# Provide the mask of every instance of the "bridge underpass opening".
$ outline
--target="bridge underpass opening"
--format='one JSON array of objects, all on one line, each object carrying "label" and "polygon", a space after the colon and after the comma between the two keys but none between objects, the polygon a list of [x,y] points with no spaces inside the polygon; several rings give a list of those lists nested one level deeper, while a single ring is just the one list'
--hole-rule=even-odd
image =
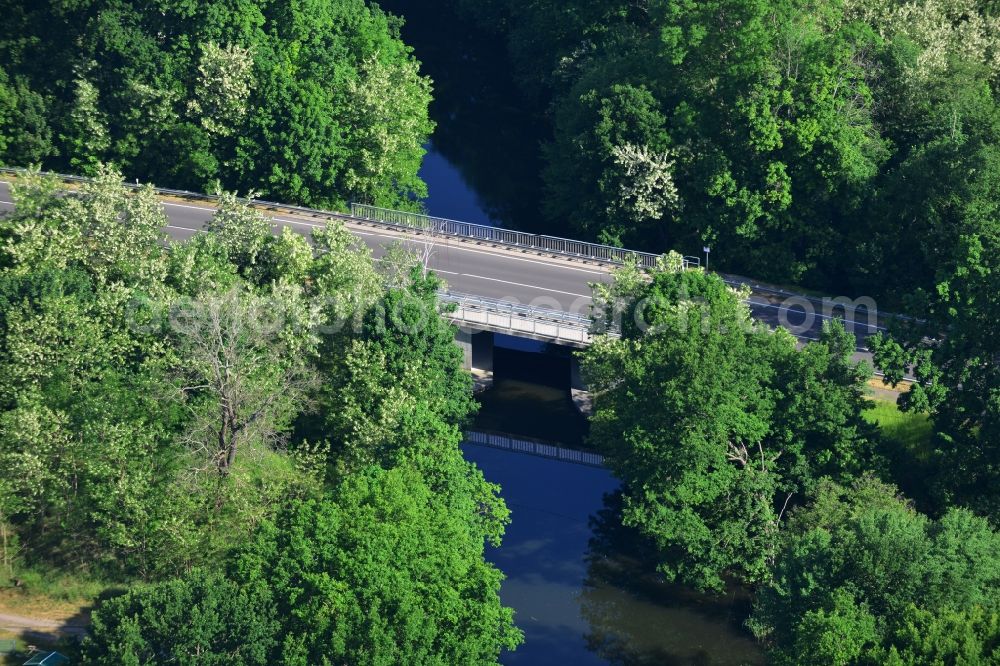
[{"label": "bridge underpass opening", "polygon": [[[493,379],[492,388],[477,395],[481,407],[474,424],[476,430],[508,433],[519,436],[555,442],[573,448],[581,447],[588,431],[588,422],[574,404],[570,390],[573,364],[573,348],[499,334],[488,334],[493,336],[491,348]],[[487,344],[476,344],[481,334],[473,335],[472,356],[485,355]]]},{"label": "bridge underpass opening", "polygon": [[511,379],[529,382],[568,391],[569,386],[572,349],[559,345],[496,333],[494,337],[493,354],[493,370],[495,379]]}]

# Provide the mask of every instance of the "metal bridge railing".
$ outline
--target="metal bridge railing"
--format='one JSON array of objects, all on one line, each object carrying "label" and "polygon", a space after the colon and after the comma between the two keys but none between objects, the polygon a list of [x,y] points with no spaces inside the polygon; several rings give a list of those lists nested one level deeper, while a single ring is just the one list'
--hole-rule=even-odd
[{"label": "metal bridge railing", "polygon": [[[643,267],[654,267],[660,255],[582,241],[529,233],[482,225],[362,204],[352,203],[351,208],[351,217],[378,222],[431,233],[463,237],[516,247],[543,251],[554,254],[619,264],[634,256]],[[684,256],[684,268],[700,267],[700,257]]]},{"label": "metal bridge railing", "polygon": [[474,431],[466,431],[464,435],[464,441],[470,444],[518,452],[595,467],[604,467],[604,457],[600,454],[564,448],[554,444],[533,440],[516,438],[508,435]]},{"label": "metal bridge railing", "polygon": [[[467,324],[514,334],[527,334],[533,337],[585,345],[592,341],[591,327],[593,322],[589,316],[546,308],[524,305],[457,292],[438,291],[440,301],[456,304],[456,309],[447,315],[453,323]],[[613,330],[608,333],[617,336],[617,331]]]},{"label": "metal bridge railing", "polygon": [[[654,267],[660,255],[582,241],[535,234],[384,208],[363,204],[351,203],[351,215],[252,198],[251,204],[275,210],[282,210],[306,216],[345,220],[372,221],[406,230],[448,235],[515,247],[542,251],[557,255],[620,264],[633,257],[644,267]],[[215,195],[154,186],[153,191],[159,195],[174,196],[211,202],[219,200]],[[91,178],[63,174],[47,173],[67,182],[89,182]],[[685,268],[700,267],[700,258],[686,255],[683,259]],[[23,174],[27,169],[0,167],[0,173]],[[124,182],[125,186],[135,189],[140,185]]]}]

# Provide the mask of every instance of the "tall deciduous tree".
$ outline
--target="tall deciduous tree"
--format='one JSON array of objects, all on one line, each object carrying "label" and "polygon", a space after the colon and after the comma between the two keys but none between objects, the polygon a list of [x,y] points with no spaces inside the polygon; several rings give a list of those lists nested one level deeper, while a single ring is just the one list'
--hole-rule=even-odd
[{"label": "tall deciduous tree", "polygon": [[316,378],[308,363],[318,343],[312,330],[319,324],[319,313],[302,298],[300,287],[283,285],[275,288],[268,297],[233,290],[222,294],[202,297],[186,304],[172,316],[178,356],[176,386],[193,414],[185,440],[196,452],[199,462],[224,476],[229,473],[241,451],[258,447],[273,447],[307,403]]},{"label": "tall deciduous tree", "polygon": [[263,530],[237,561],[235,577],[249,587],[270,588],[281,626],[274,661],[289,664],[338,663],[440,663],[495,664],[501,649],[513,649],[521,640],[519,631],[513,627],[511,610],[500,605],[497,595],[502,574],[482,559],[483,539],[453,512],[445,510],[415,470],[403,467],[388,471],[372,467],[345,479],[327,501],[295,505]]},{"label": "tall deciduous tree", "polygon": [[582,355],[584,374],[596,395],[591,437],[624,485],[623,520],[651,537],[661,550],[660,569],[670,577],[707,588],[720,588],[728,573],[756,583],[768,579],[779,541],[779,529],[784,511],[810,495],[823,474],[846,479],[872,463],[874,433],[862,421],[864,370],[849,360],[854,347],[844,329],[829,328],[820,343],[796,351],[794,339],[784,330],[772,331],[752,322],[743,294],[731,290],[718,276],[683,269],[677,259],[668,261],[647,280],[633,268],[622,271],[620,285],[598,288],[597,302],[606,304],[622,298],[622,338],[601,337]]}]

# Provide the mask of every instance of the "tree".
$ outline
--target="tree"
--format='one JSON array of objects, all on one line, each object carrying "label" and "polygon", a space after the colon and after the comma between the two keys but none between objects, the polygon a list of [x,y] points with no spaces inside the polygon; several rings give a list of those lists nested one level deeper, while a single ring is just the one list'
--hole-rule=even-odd
[{"label": "tree", "polygon": [[[646,86],[615,84],[608,91],[586,90],[571,104],[558,107],[556,121],[560,131],[555,144],[547,148],[548,166],[545,173],[549,196],[544,200],[548,216],[573,218],[577,232],[622,244],[627,241],[633,243],[637,237],[630,229],[631,225],[652,233],[658,242],[671,232],[663,224],[680,206],[680,194],[655,192],[644,195],[665,198],[658,204],[639,206],[647,211],[635,218],[631,214],[637,205],[635,189],[659,188],[665,181],[674,186],[674,163],[659,159],[659,167],[650,168],[649,159],[637,160],[638,153],[645,155],[667,155],[673,144],[665,129],[666,120],[660,104]],[[644,187],[638,183],[639,172],[628,173],[637,168],[653,179]],[[626,159],[625,146],[633,146],[632,156]],[[626,216],[618,222],[606,223],[607,218],[615,219],[620,215]]]},{"label": "tree", "polygon": [[425,151],[421,142],[432,133],[434,126],[427,116],[426,110],[431,100],[430,82],[419,74],[417,62],[410,60],[393,61],[382,57],[377,52],[361,62],[358,78],[350,82],[348,90],[352,100],[349,110],[350,125],[356,129],[349,151],[348,165],[345,174],[345,184],[353,199],[365,203],[393,202],[401,194],[414,198],[427,197],[426,185],[416,177]]},{"label": "tree", "polygon": [[[794,3],[757,0],[724,0],[698,3],[668,2],[639,7],[620,2],[601,2],[567,12],[555,3],[535,2],[527,13],[510,4],[511,40],[527,50],[523,34],[557,22],[581,23],[556,29],[557,38],[547,40],[549,71],[541,75],[554,101],[554,140],[546,149],[547,212],[552,224],[569,221],[586,236],[657,251],[715,241],[729,247],[745,272],[794,280],[836,269],[827,263],[837,238],[851,230],[844,216],[854,213],[865,184],[878,173],[889,153],[874,121],[875,54],[880,40],[866,24],[847,18],[839,1],[804,7]],[[653,195],[664,198],[658,205],[639,206]]]},{"label": "tree", "polygon": [[101,604],[94,616],[92,631],[83,643],[83,663],[208,663],[271,664],[496,663],[501,649],[514,649],[522,637],[512,622],[512,611],[500,604],[498,593],[502,574],[482,558],[483,540],[459,514],[453,512],[425,485],[418,471],[406,466],[389,471],[370,467],[346,479],[324,499],[292,502],[271,521],[264,521],[229,566],[190,570],[179,578],[133,590]]},{"label": "tree", "polygon": [[253,59],[250,51],[237,45],[220,46],[212,42],[204,44],[198,67],[199,75],[195,88],[194,99],[189,104],[190,111],[201,118],[201,125],[210,133],[225,136],[233,134],[235,126],[239,126],[248,112],[248,100],[252,89]]},{"label": "tree", "polygon": [[280,626],[274,661],[289,664],[337,663],[442,663],[495,664],[501,649],[513,649],[522,639],[512,623],[512,611],[499,605],[500,572],[482,559],[482,538],[470,532],[464,520],[441,507],[418,473],[404,466],[390,471],[371,467],[345,479],[326,501],[302,503],[287,509],[274,524],[265,526],[238,559],[234,575],[247,589],[270,589]]},{"label": "tree", "polygon": [[872,464],[874,432],[863,422],[865,369],[849,361],[854,345],[842,327],[828,327],[821,342],[796,351],[794,339],[784,330],[771,331],[751,321],[744,294],[732,290],[718,276],[683,269],[679,257],[667,258],[647,279],[633,266],[620,271],[611,287],[595,285],[595,301],[606,315],[622,312],[621,339],[600,336],[582,356],[584,374],[596,397],[590,437],[624,485],[623,521],[654,540],[660,551],[660,570],[668,576],[699,587],[720,589],[727,574],[752,582],[767,581],[779,542],[779,530],[785,510],[809,497],[824,474],[846,479]]},{"label": "tree", "polygon": [[399,39],[400,22],[365,0],[250,2],[235,4],[218,0],[196,4],[168,0],[154,6],[130,0],[99,0],[89,3],[54,2],[45,5],[5,7],[8,19],[0,29],[0,56],[7,74],[0,82],[0,137],[7,137],[6,126],[15,119],[24,123],[15,142],[0,139],[0,157],[6,164],[30,158],[54,170],[95,174],[99,163],[113,163],[128,177],[196,191],[212,191],[217,180],[228,190],[255,191],[272,200],[339,208],[354,200],[413,207],[411,195],[427,194],[418,174],[424,146],[434,125],[428,120],[430,86],[408,48]]},{"label": "tree", "polygon": [[27,166],[37,164],[50,157],[54,156],[57,152],[53,144],[53,133],[45,115],[45,100],[43,96],[30,88],[23,78],[12,81],[3,68],[0,68],[0,161],[11,166]]},{"label": "tree", "polygon": [[[767,349],[777,337],[755,334],[747,310],[719,279],[699,273],[657,273],[644,292],[645,298],[632,304],[625,320],[622,340],[600,339],[583,354],[583,372],[596,396],[591,438],[625,486],[624,520],[655,539],[662,553],[660,568],[669,577],[707,588],[721,588],[724,573],[734,572],[751,581],[766,577],[777,531],[775,454],[766,443],[773,400],[767,386],[772,371],[766,360]],[[639,316],[651,332],[643,334],[635,321]]]},{"label": "tree", "polygon": [[74,82],[76,90],[75,101],[67,123],[68,133],[60,137],[66,146],[66,151],[70,155],[69,164],[73,169],[86,175],[96,175],[97,165],[105,162],[107,150],[112,146],[106,119],[99,106],[99,90],[81,73]]},{"label": "tree", "polygon": [[249,278],[256,277],[255,273],[258,257],[271,239],[271,221],[251,205],[252,193],[245,199],[241,199],[234,193],[219,191],[219,205],[206,225],[206,230],[214,236],[226,251],[228,260],[233,263],[243,276]]},{"label": "tree", "polygon": [[[938,458],[937,501],[942,508],[959,502],[985,515],[993,515],[1000,502],[996,483],[1000,476],[1000,373],[997,363],[997,322],[1000,308],[997,258],[1000,202],[997,180],[1000,175],[1000,153],[993,147],[972,148],[976,154],[977,171],[960,186],[964,193],[942,196],[939,205],[955,229],[939,241],[940,266],[934,276],[934,290],[918,290],[913,299],[917,311],[924,312],[926,319],[901,322],[891,336],[879,335],[872,341],[876,364],[882,368],[891,382],[898,383],[910,367],[918,381],[899,398],[902,409],[930,413],[936,434],[935,443]],[[968,161],[949,165],[944,176],[950,180],[954,170],[967,168]]]},{"label": "tree", "polygon": [[[26,559],[73,567],[84,561],[107,568],[109,575],[149,573],[155,555],[149,551],[155,539],[162,488],[172,480],[175,449],[171,445],[171,431],[176,425],[169,405],[154,399],[154,389],[164,382],[156,363],[159,354],[154,344],[130,331],[124,306],[113,289],[110,296],[82,271],[42,268],[26,274],[5,273],[0,278],[0,371],[6,379],[0,400],[0,464],[10,472],[5,522],[16,526]],[[141,321],[148,314],[138,307],[129,313],[133,321]]]},{"label": "tree", "polygon": [[626,144],[612,148],[612,153],[617,164],[625,170],[625,175],[629,180],[623,182],[620,188],[622,201],[625,206],[624,213],[638,221],[662,218],[668,210],[676,210],[680,205],[679,195],[673,180],[672,170],[674,165],[669,153],[652,153],[644,147]]},{"label": "tree", "polygon": [[268,655],[278,639],[275,610],[267,590],[240,586],[220,575],[201,569],[195,569],[184,577],[145,587],[139,587],[102,603],[92,617],[92,625],[82,645],[82,663],[95,665],[125,664],[140,666],[166,663],[212,665],[238,664],[248,666],[269,664]]},{"label": "tree", "polygon": [[236,290],[191,301],[176,317],[175,334],[178,354],[176,386],[192,417],[184,439],[196,454],[198,463],[225,476],[229,474],[240,451],[252,452],[255,447],[273,447],[298,413],[306,407],[310,389],[314,386],[314,376],[308,362],[318,343],[312,331],[318,323],[318,312],[302,299],[300,288],[289,285],[278,285],[268,298]]},{"label": "tree", "polygon": [[377,463],[389,466],[425,445],[457,450],[458,429],[477,408],[471,394],[471,377],[462,369],[461,353],[454,344],[454,327],[441,318],[436,292],[441,281],[432,274],[424,276],[419,265],[411,264],[405,285],[383,291],[381,300],[364,313],[358,337],[345,350],[325,352],[325,430],[343,445],[340,462],[349,466]]},{"label": "tree", "polygon": [[1000,615],[995,610],[988,611],[979,606],[961,610],[944,609],[937,614],[910,605],[891,638],[891,647],[874,649],[871,658],[872,663],[885,664],[896,666],[916,666],[929,663],[994,663],[1000,660]]},{"label": "tree", "polygon": [[145,187],[133,192],[122,185],[120,173],[100,165],[97,178],[82,185],[77,197],[59,197],[57,180],[36,173],[27,175],[12,186],[12,196],[16,205],[14,212],[0,221],[0,232],[9,240],[3,249],[5,260],[14,272],[27,272],[40,268],[73,268],[84,270],[103,284],[117,283],[124,291],[136,289],[156,293],[165,267],[162,260],[161,242],[167,221],[163,208],[150,187]]},{"label": "tree", "polygon": [[878,427],[868,422],[863,415],[870,405],[867,384],[873,369],[866,363],[853,360],[858,339],[839,322],[827,321],[823,325],[819,339],[795,350],[786,347],[783,354],[774,360],[780,394],[774,413],[772,436],[780,445],[783,454],[779,464],[797,493],[811,494],[818,479],[829,478],[847,485],[864,473],[881,473],[886,466],[878,448],[880,441]]},{"label": "tree", "polygon": [[[995,628],[997,589],[1000,584],[1000,537],[985,521],[964,510],[951,510],[936,522],[918,513],[896,493],[896,489],[867,476],[847,488],[823,482],[812,505],[794,511],[782,542],[773,581],[760,590],[751,626],[772,648],[776,663],[809,664],[929,663],[920,659],[949,655],[969,654],[973,664],[995,653],[997,636]],[[969,625],[955,621],[965,617]]]}]

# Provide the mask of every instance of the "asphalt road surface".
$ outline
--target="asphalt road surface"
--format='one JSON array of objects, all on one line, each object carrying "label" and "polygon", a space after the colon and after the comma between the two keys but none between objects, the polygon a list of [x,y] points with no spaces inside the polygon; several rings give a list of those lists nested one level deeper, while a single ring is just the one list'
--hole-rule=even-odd
[{"label": "asphalt road surface", "polygon": [[[590,263],[451,237],[438,237],[424,241],[387,229],[367,224],[347,224],[349,228],[379,257],[387,245],[396,242],[409,243],[422,251],[431,242],[430,267],[446,281],[448,290],[581,314],[588,314],[591,301],[590,282],[609,282],[609,267]],[[855,323],[851,312],[840,314],[822,309],[815,300],[759,287],[750,296],[750,306],[754,317],[772,326],[785,326],[802,340],[816,339],[824,321],[835,315],[844,318],[850,331],[852,321],[858,342],[858,358],[870,358],[865,347],[865,339],[878,328],[878,321],[869,322],[867,311],[859,310]],[[200,232],[214,210],[208,202],[178,201],[164,199],[163,204],[169,223],[164,231],[173,239],[183,240]],[[326,223],[321,218],[281,213],[273,217],[276,226],[287,226],[305,235]],[[0,181],[0,214],[13,209],[8,181]]]}]

